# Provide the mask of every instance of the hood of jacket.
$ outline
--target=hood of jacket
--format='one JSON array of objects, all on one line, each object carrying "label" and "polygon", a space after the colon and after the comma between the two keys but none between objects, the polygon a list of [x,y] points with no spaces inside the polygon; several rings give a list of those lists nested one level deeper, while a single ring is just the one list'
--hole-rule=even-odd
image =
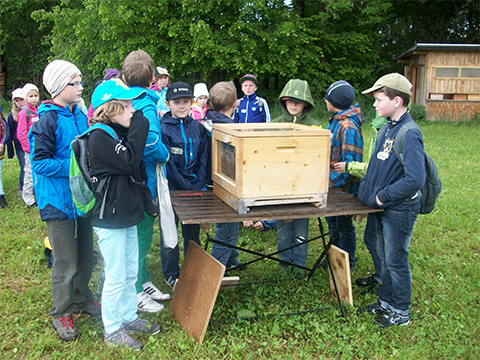
[{"label": "hood of jacket", "polygon": [[308,104],[304,109],[302,115],[306,114],[314,110],[315,104],[312,96],[310,90],[310,88],[307,81],[299,79],[290,79],[284,87],[279,97],[279,100],[281,104],[283,113],[285,114],[289,114],[286,108],[285,102],[285,98],[290,98],[303,101]]},{"label": "hood of jacket", "polygon": [[74,114],[79,111],[79,110],[76,104],[73,105],[73,111],[71,112],[69,108],[56,103],[52,100],[47,100],[42,102],[40,106],[38,108],[38,113],[37,111],[38,117],[39,117],[49,111],[55,111],[58,115],[67,117],[71,117]]}]

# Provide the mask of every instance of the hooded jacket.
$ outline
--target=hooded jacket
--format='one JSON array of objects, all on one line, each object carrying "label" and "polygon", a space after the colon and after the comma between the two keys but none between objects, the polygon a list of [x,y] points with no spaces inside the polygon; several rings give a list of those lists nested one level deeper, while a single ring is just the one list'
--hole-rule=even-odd
[{"label": "hooded jacket", "polygon": [[86,116],[74,104],[72,112],[67,108],[50,101],[44,101],[38,109],[39,120],[32,124],[28,137],[31,152],[30,156],[36,199],[42,220],[69,220],[77,218],[72,197],[69,182],[70,154],[69,150],[71,142],[88,128]]},{"label": "hooded jacket", "polygon": [[27,106],[31,113],[30,119],[27,119],[27,115],[26,111],[22,108],[19,112],[17,116],[17,138],[19,141],[23,150],[27,153],[31,153],[30,152],[28,137],[28,133],[33,123],[37,121],[39,116],[37,113],[38,111],[38,106],[33,106],[29,104],[24,104]]},{"label": "hooded jacket", "polygon": [[94,131],[89,135],[88,144],[92,173],[98,180],[97,184],[105,177],[111,176],[101,197],[106,193],[106,198],[103,219],[99,219],[99,215],[102,201],[97,200],[91,219],[92,225],[104,228],[124,228],[136,225],[143,220],[145,211],[150,214],[158,212],[158,208],[155,207],[149,190],[146,184],[147,177],[142,159],[149,128],[149,121],[143,116],[141,111],[136,111],[132,118],[130,127],[128,129],[116,124],[108,124],[118,135],[120,142],[104,131]]},{"label": "hooded jacket", "polygon": [[[292,79],[287,82],[280,95],[279,99],[282,109],[283,114],[279,117],[273,120],[272,122],[284,122],[301,124],[311,126],[320,126],[319,122],[311,117],[309,113],[314,110],[315,104],[311,94],[309,86],[307,81],[298,79]],[[289,98],[303,101],[309,104],[305,106],[301,115],[297,117],[290,114],[286,107],[285,98]]]},{"label": "hooded jacket", "polygon": [[164,143],[171,155],[170,159],[165,168],[170,190],[202,190],[205,184],[206,178],[207,160],[207,148],[209,139],[207,135],[207,132],[201,123],[189,116],[183,119],[173,118],[170,111],[161,118],[162,130],[162,142]]},{"label": "hooded jacket", "polygon": [[[349,108],[339,112],[335,112],[331,115],[327,129],[332,132],[331,147],[331,163],[340,162],[350,162],[357,161],[361,162],[363,159],[363,149],[364,145],[363,138],[361,131],[361,127],[364,121],[364,116],[357,103]],[[329,177],[334,187],[338,188],[342,188],[355,195],[356,195],[358,190],[359,180],[348,173],[340,173],[332,171]]]},{"label": "hooded jacket", "polygon": [[163,164],[167,162],[169,157],[169,153],[162,141],[162,137],[156,104],[159,99],[155,92],[150,89],[146,89],[147,93],[145,97],[134,99],[132,101],[132,105],[135,110],[142,110],[143,114],[149,121],[149,131],[145,147],[143,159],[148,177],[148,186],[152,194],[153,199],[157,199],[156,163]]}]

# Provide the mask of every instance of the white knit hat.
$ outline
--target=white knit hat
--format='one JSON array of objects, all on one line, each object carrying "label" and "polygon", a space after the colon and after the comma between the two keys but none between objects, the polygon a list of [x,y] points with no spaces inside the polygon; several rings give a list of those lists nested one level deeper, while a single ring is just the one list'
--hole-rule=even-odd
[{"label": "white knit hat", "polygon": [[43,76],[43,83],[45,87],[52,97],[53,98],[62,92],[62,91],[76,76],[80,76],[82,75],[79,69],[73,64],[67,61],[61,60],[55,60],[48,64],[44,71]]},{"label": "white knit hat", "polygon": [[12,91],[12,100],[15,100],[13,99],[18,98],[25,99],[23,94],[23,90],[22,88],[18,88]]},{"label": "white knit hat", "polygon": [[23,87],[22,89],[23,99],[26,99],[29,92],[33,90],[37,91],[37,93],[39,92],[38,87],[31,83],[26,83]]},{"label": "white knit hat", "polygon": [[204,83],[198,83],[194,85],[194,95],[195,99],[196,99],[201,96],[206,96],[208,99],[209,97],[209,93],[207,87],[208,86]]}]

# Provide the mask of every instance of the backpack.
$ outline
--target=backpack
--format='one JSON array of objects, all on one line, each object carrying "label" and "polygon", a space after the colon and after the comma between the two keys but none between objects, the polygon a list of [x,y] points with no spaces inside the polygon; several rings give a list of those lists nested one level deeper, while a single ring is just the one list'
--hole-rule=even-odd
[{"label": "backpack", "polygon": [[[441,192],[442,184],[437,167],[433,159],[425,152],[425,163],[426,179],[423,187],[419,189],[420,193],[420,203],[421,205],[419,213],[422,214],[427,214],[433,211],[436,200]],[[413,121],[411,121],[403,125],[402,125],[396,136],[394,146],[394,150],[398,160],[404,165],[403,152],[403,147],[407,131],[411,129],[416,129],[420,130],[419,126]],[[386,125],[379,131],[378,138],[380,138],[386,130]]]},{"label": "backpack", "polygon": [[[88,139],[90,134],[96,130],[102,130],[106,132],[115,139],[120,142],[118,136],[112,128],[104,124],[95,124],[73,140],[70,146],[70,164],[69,179],[72,196],[77,212],[80,217],[89,217],[96,203],[97,197],[101,197],[103,191],[102,204],[100,210],[99,218],[103,219],[104,210],[110,177],[111,176],[104,177],[100,182],[96,177],[91,175],[90,156],[88,149]],[[98,187],[94,185],[98,183]]]},{"label": "backpack", "polygon": [[28,124],[31,118],[32,114],[36,116],[37,116],[37,113],[31,111],[28,106],[24,105],[26,106],[21,107],[21,111],[23,109],[26,113],[26,118],[27,124]]}]

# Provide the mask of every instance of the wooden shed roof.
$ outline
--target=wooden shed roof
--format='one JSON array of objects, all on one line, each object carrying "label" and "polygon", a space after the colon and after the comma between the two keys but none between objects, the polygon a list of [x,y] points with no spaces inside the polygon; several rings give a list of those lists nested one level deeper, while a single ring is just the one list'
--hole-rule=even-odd
[{"label": "wooden shed roof", "polygon": [[432,43],[418,43],[413,47],[406,51],[395,59],[398,60],[408,58],[420,51],[480,51],[480,44],[454,44]]}]

